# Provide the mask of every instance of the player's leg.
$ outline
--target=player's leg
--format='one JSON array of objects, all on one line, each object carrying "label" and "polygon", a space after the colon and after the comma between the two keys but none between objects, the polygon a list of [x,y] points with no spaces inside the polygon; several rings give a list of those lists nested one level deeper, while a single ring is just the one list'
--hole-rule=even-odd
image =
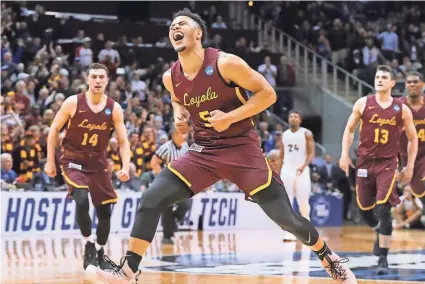
[{"label": "player's leg", "polygon": [[390,161],[382,164],[382,168],[376,178],[377,195],[376,196],[376,211],[379,221],[379,240],[378,244],[379,246],[377,253],[379,257],[378,263],[377,274],[387,274],[389,271],[387,257],[391,243],[392,229],[392,219],[391,210],[392,206],[399,204],[400,200],[395,188],[395,184],[397,175],[396,169],[397,165],[396,161]]},{"label": "player's leg", "polygon": [[342,264],[348,259],[342,259],[336,254],[332,252],[324,241],[320,237],[318,232],[308,220],[294,212],[287,195],[282,185],[273,178],[269,186],[251,196],[253,199],[273,221],[283,229],[290,232],[296,236],[302,243],[311,248],[321,261],[323,266],[331,277],[336,280],[347,281],[343,283],[357,283],[356,279],[353,273],[346,267]]},{"label": "player's leg", "polygon": [[[295,177],[295,169],[282,168],[281,177],[283,183],[289,200],[292,208],[293,208],[294,199],[295,195],[294,189]],[[296,241],[297,239],[294,235],[287,231],[285,231],[283,235],[283,241],[287,242],[292,241]]]},{"label": "player's leg", "polygon": [[100,269],[110,269],[112,268],[108,263],[104,261],[104,247],[109,237],[110,232],[112,209],[111,204],[105,204],[96,207],[96,213],[98,221],[96,232],[96,242],[97,258]]},{"label": "player's leg", "polygon": [[310,170],[307,166],[307,168],[305,168],[302,174],[296,178],[295,184],[296,188],[295,192],[301,215],[308,220],[310,220],[310,209],[311,211],[309,200],[310,199],[311,187]]},{"label": "player's leg", "polygon": [[82,188],[72,188],[72,196],[75,201],[76,205],[76,217],[77,223],[84,238],[85,243],[84,262],[84,269],[89,265],[93,265],[97,266],[98,264],[94,237],[91,232],[92,230],[92,221],[89,212],[89,193],[88,189]]},{"label": "player's leg", "polygon": [[415,163],[415,166],[411,184],[412,190],[412,194],[421,201],[423,205],[422,210],[422,215],[420,220],[423,225],[425,226],[425,156],[417,159]]},{"label": "player's leg", "polygon": [[[196,155],[189,152],[179,159],[174,161],[161,171],[148,189],[143,192],[142,196],[130,236],[128,250],[122,259],[120,265],[111,273],[99,270],[92,266],[87,267],[87,271],[93,274],[97,275],[98,279],[108,283],[115,281],[123,281],[135,279],[140,275],[138,268],[144,254],[151,243],[155,234],[161,214],[172,205],[187,200],[203,189],[215,183],[218,179],[212,173],[214,170],[214,164],[209,168],[205,166],[207,159],[200,159]],[[114,263],[107,258],[109,263]]]}]

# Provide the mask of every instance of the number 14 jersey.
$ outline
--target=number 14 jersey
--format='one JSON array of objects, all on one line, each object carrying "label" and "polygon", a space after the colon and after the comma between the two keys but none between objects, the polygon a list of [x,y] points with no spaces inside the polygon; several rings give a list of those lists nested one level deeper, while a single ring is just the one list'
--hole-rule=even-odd
[{"label": "number 14 jersey", "polygon": [[[418,141],[418,151],[417,158],[425,156],[425,105],[423,106],[418,110],[416,110],[409,106],[407,102],[407,97],[404,97],[400,100],[405,104],[411,109],[413,117],[413,120],[417,131]],[[407,156],[407,150],[408,140],[406,134],[403,132],[400,143],[400,151],[401,155],[406,156]]]},{"label": "number 14 jersey", "polygon": [[185,77],[179,60],[176,61],[171,68],[171,72],[174,94],[190,113],[194,128],[194,139],[197,144],[206,146],[214,140],[246,135],[247,132],[253,128],[254,124],[251,118],[248,118],[233,124],[226,130],[220,133],[214,130],[208,122],[208,118],[212,110],[220,110],[226,113],[231,111],[241,106],[247,102],[248,98],[246,91],[242,88],[231,82],[227,83],[221,75],[217,65],[217,63],[220,51],[218,49],[209,48],[205,49],[203,65],[193,80],[189,80]]},{"label": "number 14 jersey", "polygon": [[401,134],[403,129],[402,112],[402,107],[403,103],[399,100],[395,98],[390,106],[384,109],[377,103],[375,95],[369,95],[361,118],[360,131],[360,143],[358,149],[358,156],[365,158],[383,159],[390,158],[396,158],[399,152],[399,145]]}]

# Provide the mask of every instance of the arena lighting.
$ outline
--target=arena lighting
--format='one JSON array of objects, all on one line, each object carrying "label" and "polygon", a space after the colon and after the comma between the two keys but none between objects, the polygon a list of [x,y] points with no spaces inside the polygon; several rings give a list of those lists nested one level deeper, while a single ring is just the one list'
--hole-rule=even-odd
[{"label": "arena lighting", "polygon": [[249,7],[252,7],[253,5],[253,1],[249,1],[248,4]]}]

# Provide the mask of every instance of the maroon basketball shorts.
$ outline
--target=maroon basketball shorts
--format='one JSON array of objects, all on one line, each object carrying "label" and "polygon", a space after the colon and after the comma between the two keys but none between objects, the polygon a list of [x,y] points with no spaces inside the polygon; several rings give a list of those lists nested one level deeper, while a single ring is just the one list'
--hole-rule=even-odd
[{"label": "maroon basketball shorts", "polygon": [[400,203],[399,196],[395,189],[397,173],[398,162],[396,158],[382,159],[364,159],[363,157],[359,157],[357,164],[356,183],[357,202],[361,210],[371,210],[378,204],[383,204],[387,202],[394,206]]},{"label": "maroon basketball shorts", "polygon": [[282,184],[279,176],[272,170],[259,145],[255,133],[251,132],[245,136],[219,140],[220,145],[215,144],[205,147],[201,146],[196,143],[192,144],[188,152],[178,159],[168,164],[168,168],[176,175],[196,194],[220,180],[226,179],[238,186],[246,195],[252,195],[266,188],[270,185],[272,178]]},{"label": "maroon basketball shorts", "polygon": [[[410,184],[412,188],[412,192],[415,197],[420,198],[425,196],[425,184],[424,186],[425,180],[425,155],[421,156],[418,156],[416,159],[412,179]],[[407,162],[407,157],[405,157],[403,161]]]},{"label": "maroon basketball shorts", "polygon": [[66,183],[67,183],[69,196],[72,196],[72,189],[75,188],[87,189],[90,193],[91,198],[92,202],[95,207],[106,204],[112,204],[117,203],[118,199],[117,193],[112,186],[111,177],[109,172],[85,172],[78,169],[72,163],[62,163],[61,166],[62,174]]}]

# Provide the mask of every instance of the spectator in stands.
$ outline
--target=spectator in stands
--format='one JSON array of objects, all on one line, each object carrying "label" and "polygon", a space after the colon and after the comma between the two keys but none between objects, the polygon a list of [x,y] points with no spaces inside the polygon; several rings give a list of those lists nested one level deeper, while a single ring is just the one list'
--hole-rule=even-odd
[{"label": "spectator in stands", "polygon": [[79,63],[83,71],[87,69],[89,65],[93,63],[93,52],[91,48],[90,49],[91,41],[91,37],[87,37],[83,39],[83,46],[77,48],[76,54],[76,58],[75,58]]},{"label": "spectator in stands", "polygon": [[269,162],[271,167],[276,173],[280,174],[279,160],[280,155],[280,151],[278,149],[274,149],[267,153],[267,158]]},{"label": "spectator in stands", "polygon": [[340,177],[340,171],[339,167],[335,164],[333,163],[332,156],[330,155],[325,155],[324,159],[326,164],[321,166],[318,172],[320,176],[321,180],[320,181],[324,187],[325,188],[329,190],[334,190],[336,187]]},{"label": "spectator in stands", "polygon": [[117,50],[112,48],[113,43],[111,41],[107,41],[105,44],[105,48],[101,50],[98,56],[99,62],[104,62],[108,64],[113,64],[117,67],[120,66],[120,56]]},{"label": "spectator in stands", "polygon": [[393,224],[393,228],[397,230],[404,229],[425,229],[424,225],[421,223],[420,219],[422,215],[422,209],[423,205],[419,198],[414,197],[410,185],[406,185],[403,190],[403,195],[400,197],[401,203],[397,206],[393,212],[393,216],[394,220]]},{"label": "spectator in stands", "polygon": [[217,15],[216,20],[213,24],[212,22],[211,28],[218,29],[227,29],[227,25],[226,24],[223,20],[222,16],[221,15]]},{"label": "spectator in stands", "polygon": [[140,178],[136,176],[136,165],[135,167],[134,163],[130,163],[129,173],[130,177],[128,181],[121,183],[120,188],[122,190],[130,190],[138,192],[142,190],[142,182]]},{"label": "spectator in stands", "polygon": [[271,58],[268,56],[266,56],[264,60],[264,64],[259,65],[258,70],[258,72],[262,74],[266,79],[272,87],[276,87],[276,81],[277,71],[277,67],[271,63]]},{"label": "spectator in stands", "polygon": [[332,51],[331,57],[332,59],[332,63],[334,64],[338,64],[343,63],[347,55],[347,36],[342,23],[340,19],[335,19],[333,22],[333,26],[332,28],[328,33],[329,44]]},{"label": "spectator in stands", "polygon": [[14,162],[13,167],[14,171],[18,174],[19,178],[19,182],[30,182],[32,179],[34,174],[40,171],[39,164],[39,156],[37,153],[37,149],[35,146],[36,142],[34,136],[31,132],[27,132],[24,137],[23,143],[18,146],[14,149],[12,157]]},{"label": "spectator in stands", "polygon": [[13,161],[12,156],[8,153],[2,153],[1,156],[1,180],[7,184],[12,184],[16,182],[17,176],[16,172],[12,169],[13,165]]},{"label": "spectator in stands", "polygon": [[395,55],[395,53],[399,51],[399,36],[395,33],[396,29],[396,26],[388,22],[387,26],[387,30],[380,33],[377,37],[377,39],[381,41],[382,46],[381,47],[386,58],[389,59],[393,59]]}]

